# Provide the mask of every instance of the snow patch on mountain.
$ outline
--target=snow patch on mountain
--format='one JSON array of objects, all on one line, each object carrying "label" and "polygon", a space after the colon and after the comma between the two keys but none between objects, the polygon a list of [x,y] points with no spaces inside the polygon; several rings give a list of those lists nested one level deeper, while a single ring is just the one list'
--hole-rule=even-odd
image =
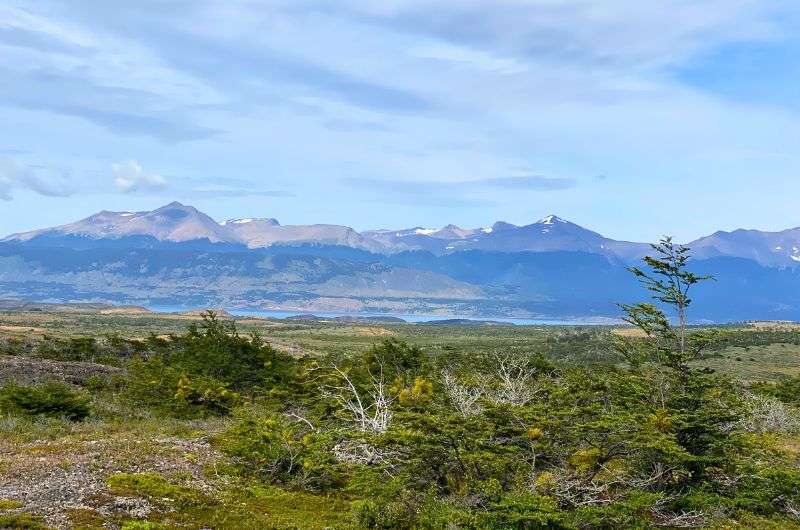
[{"label": "snow patch on mountain", "polygon": [[565,223],[566,221],[554,215],[549,215],[539,221],[538,224],[548,225],[552,225],[556,223]]}]

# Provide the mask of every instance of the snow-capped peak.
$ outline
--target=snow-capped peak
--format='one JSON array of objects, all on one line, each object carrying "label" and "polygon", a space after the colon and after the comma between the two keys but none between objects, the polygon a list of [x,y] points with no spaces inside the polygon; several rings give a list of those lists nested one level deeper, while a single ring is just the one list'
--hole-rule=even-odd
[{"label": "snow-capped peak", "polygon": [[493,232],[495,230],[491,227],[483,227],[482,229],[481,227],[481,232],[488,234]]},{"label": "snow-capped peak", "polygon": [[437,232],[439,231],[437,229],[425,228],[416,228],[414,231],[415,234],[422,235],[430,235]]},{"label": "snow-capped peak", "polygon": [[552,225],[556,223],[563,223],[567,222],[557,216],[553,215],[549,215],[542,219],[538,222],[539,224],[548,225]]}]

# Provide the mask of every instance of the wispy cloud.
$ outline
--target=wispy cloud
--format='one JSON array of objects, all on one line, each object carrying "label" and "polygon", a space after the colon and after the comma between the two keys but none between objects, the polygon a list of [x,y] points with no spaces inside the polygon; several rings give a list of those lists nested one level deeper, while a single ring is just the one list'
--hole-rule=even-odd
[{"label": "wispy cloud", "polygon": [[404,1],[376,4],[367,0],[349,0],[341,10],[361,21],[404,32],[416,33],[466,47],[463,52],[444,48],[433,55],[443,55],[459,61],[470,60],[482,66],[498,66],[497,60],[487,61],[487,56],[478,50],[497,50],[511,56],[599,66],[654,67],[674,64],[699,51],[732,41],[761,40],[780,36],[782,32],[780,21],[797,15],[797,8],[790,3],[750,1],[708,0],[702,3],[667,0],[655,3],[626,0],[604,3],[602,8],[583,0],[561,0],[557,2],[521,2],[514,0],[495,0],[489,8],[481,1],[440,0]]},{"label": "wispy cloud", "polygon": [[296,197],[294,193],[284,190],[268,190],[248,188],[242,188],[220,185],[208,185],[206,186],[199,186],[191,189],[189,192],[192,196],[203,197],[236,198],[241,197],[271,197],[275,198]]},{"label": "wispy cloud", "polygon": [[376,110],[387,110],[397,112],[421,112],[433,110],[433,103],[425,97],[406,88],[400,88],[366,78],[354,73],[342,71],[295,54],[285,48],[278,50],[263,46],[255,48],[245,43],[172,30],[165,32],[142,28],[143,33],[163,59],[176,68],[198,77],[226,92],[259,99],[270,90],[264,90],[265,80],[275,84],[298,87],[335,98],[359,107]]},{"label": "wispy cloud", "polygon": [[266,190],[264,183],[245,178],[230,177],[224,176],[201,177],[181,176],[171,176],[170,181],[173,188],[181,190],[181,195],[190,198],[240,198],[253,197],[286,198],[296,197],[295,193],[287,189],[281,189],[272,182]]},{"label": "wispy cloud", "polygon": [[58,171],[47,168],[36,168],[23,166],[11,159],[0,158],[0,200],[12,200],[14,190],[27,190],[43,196],[52,197],[67,197],[73,194],[75,190],[70,182],[69,175],[62,171]]},{"label": "wispy cloud", "polygon": [[528,175],[524,176],[517,176],[498,178],[491,178],[468,182],[474,186],[488,186],[500,188],[511,189],[541,191],[566,190],[575,187],[577,183],[576,179],[571,178],[549,177],[537,175]]},{"label": "wispy cloud", "polygon": [[91,51],[88,48],[57,38],[50,34],[21,27],[9,26],[4,27],[0,27],[0,44],[13,47],[28,48],[42,52],[53,53],[82,54],[87,54]]},{"label": "wispy cloud", "polygon": [[350,177],[341,180],[345,185],[377,196],[384,202],[421,204],[446,207],[461,206],[469,207],[490,205],[494,203],[481,192],[491,189],[527,190],[535,192],[565,190],[574,187],[578,182],[574,179],[527,175],[496,178],[475,179],[455,182],[454,181],[381,179]]},{"label": "wispy cloud", "polygon": [[344,183],[351,186],[380,191],[420,194],[434,192],[459,192],[490,187],[494,188],[521,189],[536,191],[548,191],[568,189],[574,187],[577,183],[576,179],[570,178],[547,177],[538,175],[527,175],[525,176],[516,176],[455,181],[419,180],[379,179],[351,177],[343,179]]},{"label": "wispy cloud", "polygon": [[166,102],[157,94],[143,90],[102,85],[84,76],[64,72],[40,70],[23,74],[0,70],[5,81],[0,87],[0,105],[49,112],[82,119],[119,134],[138,136],[150,136],[166,142],[177,142],[207,139],[219,134],[219,130],[195,124],[187,118],[184,111],[164,107]]}]

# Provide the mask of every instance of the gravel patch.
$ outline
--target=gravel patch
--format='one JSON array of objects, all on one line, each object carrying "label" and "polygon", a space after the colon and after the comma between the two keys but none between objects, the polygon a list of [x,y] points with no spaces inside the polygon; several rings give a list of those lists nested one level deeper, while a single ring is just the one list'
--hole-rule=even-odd
[{"label": "gravel patch", "polygon": [[0,356],[0,384],[11,381],[22,384],[36,384],[51,380],[56,380],[72,384],[80,385],[93,376],[109,377],[122,371],[118,368],[99,364],[84,362],[71,362],[57,361],[16,356]]}]

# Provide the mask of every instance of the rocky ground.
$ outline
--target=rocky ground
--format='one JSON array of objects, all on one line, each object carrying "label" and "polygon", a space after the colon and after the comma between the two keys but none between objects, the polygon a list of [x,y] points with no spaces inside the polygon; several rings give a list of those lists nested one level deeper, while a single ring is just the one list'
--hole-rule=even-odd
[{"label": "rocky ground", "polygon": [[206,438],[148,438],[132,433],[95,437],[88,432],[60,438],[56,441],[39,440],[23,443],[7,441],[0,442],[0,499],[13,508],[6,513],[27,513],[42,516],[43,523],[52,528],[65,529],[77,527],[81,521],[101,523],[103,527],[115,527],[113,521],[148,518],[154,507],[149,499],[121,494],[109,485],[109,479],[121,473],[156,473],[197,491],[210,494],[220,485],[211,471],[220,459],[220,455],[210,447]]},{"label": "rocky ground", "polygon": [[0,356],[0,384],[10,380],[20,384],[35,384],[50,380],[56,380],[72,384],[82,384],[93,376],[108,377],[120,372],[120,369],[105,365],[83,362],[66,362],[19,356]]}]

